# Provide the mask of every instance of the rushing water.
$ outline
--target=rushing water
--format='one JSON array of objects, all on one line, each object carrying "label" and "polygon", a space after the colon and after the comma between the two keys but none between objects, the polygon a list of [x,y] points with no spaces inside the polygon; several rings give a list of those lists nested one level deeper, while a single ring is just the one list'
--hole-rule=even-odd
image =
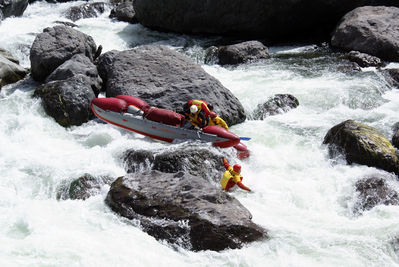
[{"label": "rushing water", "polygon": [[[123,50],[142,44],[164,44],[185,54],[202,65],[207,72],[217,78],[239,98],[248,114],[275,94],[288,93],[297,97],[300,103],[299,107],[286,113],[258,121],[248,120],[242,124],[231,127],[232,131],[252,138],[247,144],[252,153],[251,158],[238,162],[243,165],[244,183],[255,191],[251,194],[238,190],[231,193],[253,213],[253,221],[269,230],[271,239],[250,244],[241,249],[218,252],[206,251],[196,253],[180,249],[176,250],[144,233],[131,222],[113,213],[103,202],[110,186],[104,185],[101,193],[84,201],[74,200],[57,201],[56,196],[58,185],[87,173],[117,177],[125,173],[120,157],[122,152],[133,147],[145,149],[166,149],[172,145],[154,141],[109,125],[91,121],[81,126],[65,129],[45,114],[39,99],[32,98],[36,83],[29,80],[2,88],[0,97],[0,266],[398,266],[399,259],[392,243],[399,235],[399,206],[378,206],[360,216],[354,216],[352,212],[356,196],[354,185],[359,179],[376,174],[386,177],[394,187],[399,187],[394,177],[374,168],[356,165],[348,166],[341,160],[330,160],[322,143],[324,136],[331,127],[347,119],[360,121],[377,128],[390,139],[393,125],[398,122],[399,90],[390,88],[379,72],[371,67],[360,72],[343,72],[338,69],[346,64],[339,53],[333,52],[324,46],[270,47],[272,58],[263,62],[230,67],[203,64],[204,52],[203,46],[211,44],[218,37],[204,38],[153,32],[141,26],[109,20],[107,11],[98,18],[78,20],[79,30],[92,36],[98,45],[103,45],[103,52],[114,49]],[[85,2],[54,4],[37,2],[29,6],[22,17],[5,19],[0,25],[0,46],[12,52],[25,67],[29,67],[29,49],[35,37],[43,28],[56,25],[68,8]]]}]

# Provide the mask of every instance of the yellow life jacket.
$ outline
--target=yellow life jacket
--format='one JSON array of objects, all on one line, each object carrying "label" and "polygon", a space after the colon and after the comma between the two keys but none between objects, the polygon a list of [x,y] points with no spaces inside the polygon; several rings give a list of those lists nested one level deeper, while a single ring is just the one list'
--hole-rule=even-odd
[{"label": "yellow life jacket", "polygon": [[211,117],[209,120],[209,125],[214,125],[219,126],[227,130],[229,129],[226,123],[223,119],[218,116],[217,117],[213,119]]},{"label": "yellow life jacket", "polygon": [[232,167],[230,165],[228,169],[228,170],[225,171],[223,176],[220,182],[223,189],[225,189],[229,180],[232,178],[235,183],[237,183],[241,181],[241,175],[234,172]]}]

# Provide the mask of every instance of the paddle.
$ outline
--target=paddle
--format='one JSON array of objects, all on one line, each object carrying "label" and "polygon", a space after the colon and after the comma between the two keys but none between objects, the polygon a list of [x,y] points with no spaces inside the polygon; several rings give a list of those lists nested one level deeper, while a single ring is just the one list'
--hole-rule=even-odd
[{"label": "paddle", "polygon": [[248,141],[252,139],[249,137],[240,137],[240,140]]}]

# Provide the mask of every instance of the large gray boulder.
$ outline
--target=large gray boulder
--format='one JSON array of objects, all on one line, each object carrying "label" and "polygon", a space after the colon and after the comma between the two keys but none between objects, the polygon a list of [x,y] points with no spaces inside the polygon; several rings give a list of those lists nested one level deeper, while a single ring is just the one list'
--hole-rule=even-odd
[{"label": "large gray boulder", "polygon": [[386,137],[382,135],[379,131],[372,127],[352,120],[347,120],[335,126],[329,130],[324,139],[323,144],[328,144],[330,157],[334,157],[340,154],[344,155],[348,164],[356,163],[378,168],[398,174],[398,168],[399,160],[395,149]]},{"label": "large gray boulder", "polygon": [[13,16],[21,16],[24,12],[28,5],[29,1],[27,0],[0,0],[0,13],[2,16],[0,15],[0,19],[1,21],[1,17],[5,18]]},{"label": "large gray boulder", "polygon": [[368,6],[357,8],[344,16],[334,32],[331,40],[331,44],[336,47],[348,50],[355,50],[375,56],[385,60],[394,61],[399,61],[399,8],[395,7],[390,7],[380,6],[376,7]]},{"label": "large gray boulder", "polygon": [[15,62],[19,62],[13,58],[9,53],[1,49],[0,50],[0,88],[5,85],[9,84],[14,83],[22,79],[28,74],[28,70],[27,70]]},{"label": "large gray boulder", "polygon": [[244,121],[246,117],[243,107],[237,98],[215,78],[211,76],[202,69],[200,65],[194,63],[187,57],[164,46],[154,46],[148,45],[134,49],[120,52],[116,51],[110,51],[100,56],[97,61],[99,72],[105,84],[106,94],[109,98],[120,94],[138,97],[146,101],[152,106],[173,110],[179,112],[183,112],[183,106],[189,99],[201,99],[209,103],[213,104],[215,111],[230,125],[236,124]]},{"label": "large gray boulder", "polygon": [[62,126],[67,127],[75,125],[78,126],[93,118],[93,114],[90,108],[90,104],[95,95],[91,86],[91,80],[86,75],[79,74],[65,80],[57,80],[49,82],[36,88],[34,95],[40,97],[42,101],[44,109],[48,115],[52,117]]},{"label": "large gray boulder", "polygon": [[48,75],[52,72],[59,66],[76,54],[83,54],[91,60],[93,61],[97,48],[97,47],[92,37],[66,26],[56,26],[51,28],[45,28],[42,33],[37,35],[32,45],[30,52],[31,70],[33,78],[38,81],[44,81]]},{"label": "large gray boulder", "polygon": [[153,29],[191,34],[198,33],[239,36],[244,39],[255,38],[261,38],[274,41],[301,40],[308,39],[317,40],[321,37],[327,38],[336,25],[340,18],[350,11],[357,7],[368,4],[373,5],[377,4],[382,5],[389,4],[399,6],[398,0],[358,0],[354,1],[332,0],[216,0],[209,1],[191,0],[134,0],[134,6],[138,20],[142,24]]},{"label": "large gray boulder", "polygon": [[66,61],[56,69],[47,77],[46,82],[54,81],[59,80],[66,80],[73,77],[77,75],[83,75],[87,77],[89,82],[88,84],[93,90],[96,96],[98,95],[102,88],[102,80],[99,75],[96,66],[89,58],[82,54],[76,54],[70,59]]},{"label": "large gray boulder", "polygon": [[127,218],[138,220],[142,229],[157,239],[165,240],[173,244],[182,246],[188,249],[196,251],[203,250],[213,250],[218,251],[229,248],[238,248],[246,243],[263,239],[266,235],[266,231],[252,222],[250,212],[239,202],[228,194],[199,178],[183,172],[169,174],[156,171],[130,174],[119,178],[112,184],[105,202],[117,213]]}]

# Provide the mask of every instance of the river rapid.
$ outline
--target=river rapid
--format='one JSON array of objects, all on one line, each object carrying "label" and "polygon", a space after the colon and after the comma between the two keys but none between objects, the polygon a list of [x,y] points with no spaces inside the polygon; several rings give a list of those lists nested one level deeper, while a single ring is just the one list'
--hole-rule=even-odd
[{"label": "river rapid", "polygon": [[[253,194],[238,190],[231,192],[252,214],[254,222],[269,230],[270,239],[249,244],[240,249],[233,250],[192,252],[174,248],[144,233],[131,222],[115,214],[103,203],[110,186],[104,185],[100,193],[85,200],[56,200],[57,190],[61,184],[88,173],[97,176],[121,177],[125,172],[120,156],[129,148],[166,150],[174,145],[155,141],[95,120],[78,127],[64,128],[44,113],[40,100],[32,97],[37,84],[29,79],[2,88],[0,98],[0,266],[399,266],[399,260],[394,241],[399,235],[399,206],[378,206],[360,216],[352,215],[357,195],[354,188],[355,181],[377,174],[389,180],[394,188],[399,188],[399,184],[393,175],[367,166],[347,165],[343,159],[329,159],[327,149],[321,142],[329,129],[344,120],[351,119],[365,123],[378,129],[390,140],[393,133],[392,127],[398,120],[399,90],[390,87],[381,74],[375,68],[367,68],[359,72],[344,72],[339,69],[349,63],[325,45],[279,46],[269,47],[272,57],[262,62],[230,67],[204,64],[204,47],[218,41],[219,37],[204,37],[159,33],[140,26],[109,20],[109,8],[100,17],[76,21],[79,30],[93,37],[97,45],[103,45],[103,53],[112,49],[125,50],[143,44],[164,44],[190,57],[231,91],[242,103],[249,116],[259,103],[263,103],[276,94],[291,94],[298,98],[300,106],[286,113],[269,117],[264,120],[248,120],[232,127],[230,131],[253,139],[245,143],[253,154],[247,159],[235,161],[243,166],[244,184],[254,190]],[[30,67],[29,50],[35,36],[46,27],[55,26],[57,20],[66,21],[63,14],[69,7],[85,3],[81,2],[51,4],[44,2],[35,2],[29,6],[22,17],[6,19],[0,23],[0,46],[11,52],[24,67]],[[387,67],[399,67],[391,62]]]}]

